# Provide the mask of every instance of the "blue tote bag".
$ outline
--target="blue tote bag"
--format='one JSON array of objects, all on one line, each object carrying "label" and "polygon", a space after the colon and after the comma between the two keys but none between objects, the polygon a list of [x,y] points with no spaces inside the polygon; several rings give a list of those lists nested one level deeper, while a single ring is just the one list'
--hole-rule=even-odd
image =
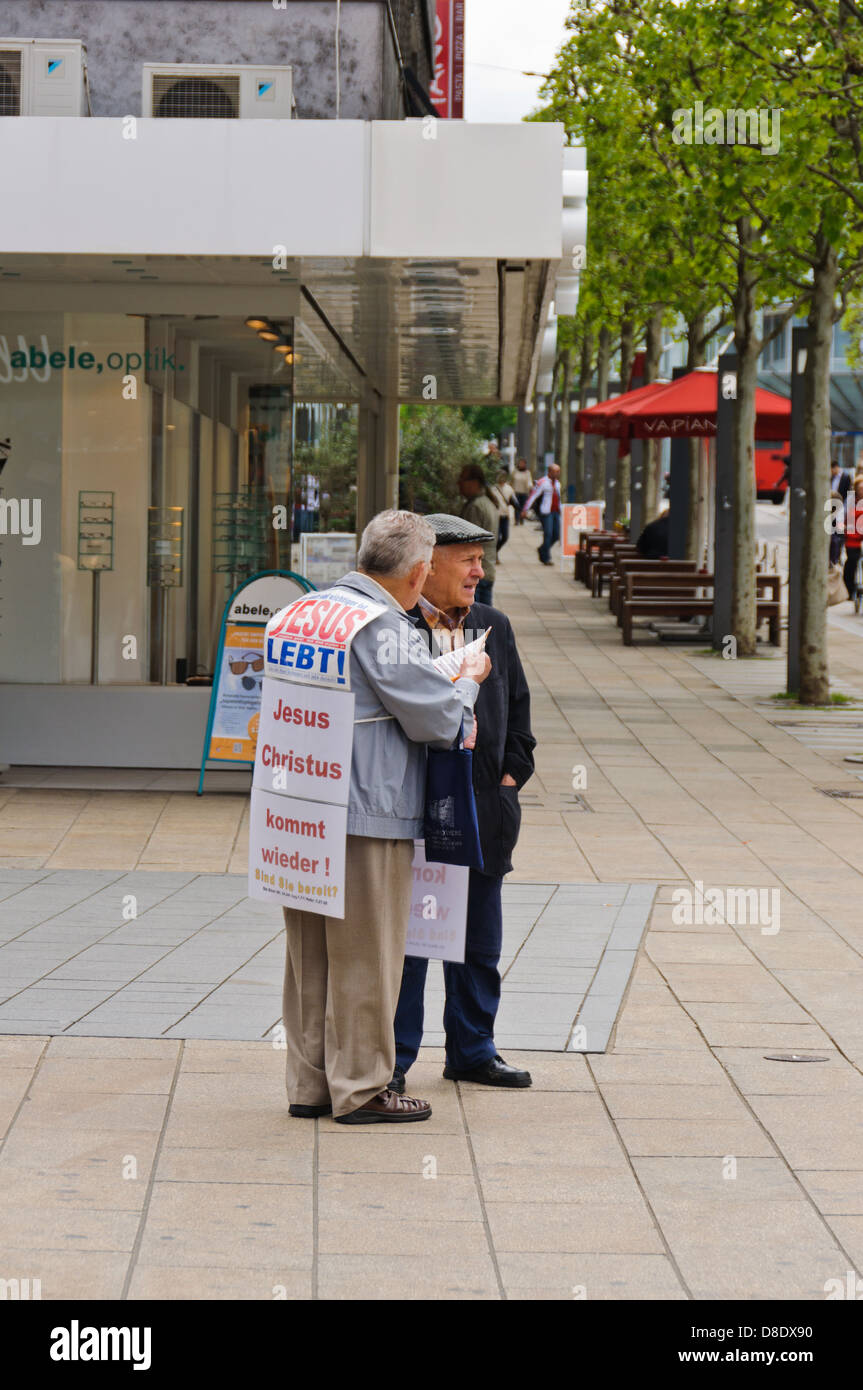
[{"label": "blue tote bag", "polygon": [[424,820],[425,854],[427,861],[471,867],[482,871],[483,863],[472,778],[472,752],[461,747],[457,743],[449,750],[428,749],[426,796]]}]

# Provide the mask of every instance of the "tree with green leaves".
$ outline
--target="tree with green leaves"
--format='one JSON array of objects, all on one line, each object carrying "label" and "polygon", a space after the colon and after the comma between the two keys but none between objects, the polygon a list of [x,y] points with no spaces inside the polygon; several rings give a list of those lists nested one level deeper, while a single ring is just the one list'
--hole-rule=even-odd
[{"label": "tree with green leaves", "polygon": [[467,463],[483,463],[484,457],[481,446],[482,436],[474,432],[459,408],[450,406],[431,405],[407,405],[401,407],[400,478],[400,505],[408,510],[426,513],[459,511],[461,500],[456,481]]}]

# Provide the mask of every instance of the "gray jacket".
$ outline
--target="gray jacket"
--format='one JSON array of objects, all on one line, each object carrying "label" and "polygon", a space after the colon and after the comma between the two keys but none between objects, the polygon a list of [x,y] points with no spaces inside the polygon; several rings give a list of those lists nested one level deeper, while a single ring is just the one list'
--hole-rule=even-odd
[{"label": "gray jacket", "polygon": [[461,677],[454,683],[434,668],[427,648],[412,619],[375,583],[356,571],[338,580],[339,587],[348,587],[389,605],[387,611],[360,630],[351,646],[349,682],[355,696],[354,733],[346,833],[379,838],[411,839],[422,835],[426,772],[426,745],[443,750],[451,746],[459,733],[465,714],[472,711],[479,689],[477,682]]}]

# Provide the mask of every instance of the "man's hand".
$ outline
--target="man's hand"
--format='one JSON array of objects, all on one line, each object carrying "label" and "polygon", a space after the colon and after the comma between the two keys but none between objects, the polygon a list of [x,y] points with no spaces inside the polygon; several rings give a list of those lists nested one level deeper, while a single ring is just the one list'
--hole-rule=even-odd
[{"label": "man's hand", "polygon": [[509,774],[505,773],[501,779],[500,785],[515,787],[517,786],[516,780]]},{"label": "man's hand", "polygon": [[476,716],[474,714],[472,728],[470,733],[464,740],[464,748],[467,750],[472,750],[476,747],[477,730],[478,728]]},{"label": "man's hand", "polygon": [[485,680],[491,669],[491,662],[484,650],[479,652],[469,653],[464,660],[458,676],[469,678],[480,684]]}]

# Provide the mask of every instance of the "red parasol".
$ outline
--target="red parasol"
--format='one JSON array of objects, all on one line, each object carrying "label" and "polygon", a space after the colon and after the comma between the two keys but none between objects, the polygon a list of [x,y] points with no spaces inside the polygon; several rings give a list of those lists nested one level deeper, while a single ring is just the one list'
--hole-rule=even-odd
[{"label": "red parasol", "polygon": [[[697,369],[669,383],[655,382],[578,412],[575,418],[575,430],[623,439],[667,437],[714,437],[716,431],[717,372],[709,369]],[[771,440],[786,439],[789,433],[791,408],[789,399],[759,387],[756,391],[756,413],[755,438]]]},{"label": "red parasol", "polygon": [[[636,401],[620,401],[617,414],[609,422],[609,432],[632,438],[681,437],[713,437],[716,433],[717,375],[713,370],[697,369],[656,390],[652,397]],[[756,405],[755,438],[776,440],[788,438],[791,410],[790,400],[766,389],[756,388]]]},{"label": "red parasol", "polygon": [[577,412],[574,427],[577,432],[599,434],[613,437],[620,433],[620,428],[613,428],[613,418],[627,402],[636,404],[640,401],[644,401],[662,387],[669,384],[655,381],[649,384],[613,397]]}]

